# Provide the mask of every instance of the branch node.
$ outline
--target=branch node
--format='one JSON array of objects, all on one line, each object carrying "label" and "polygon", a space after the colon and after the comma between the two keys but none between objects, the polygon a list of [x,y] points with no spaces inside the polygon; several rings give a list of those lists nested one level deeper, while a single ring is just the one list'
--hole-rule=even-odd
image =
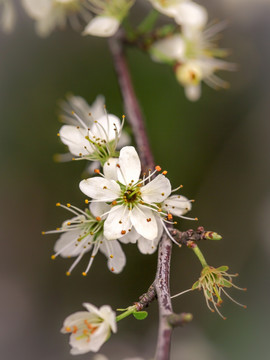
[{"label": "branch node", "polygon": [[182,326],[192,321],[193,319],[193,315],[190,313],[184,313],[176,314],[174,313],[168,316],[167,315],[167,320],[170,326],[174,328],[175,327]]}]

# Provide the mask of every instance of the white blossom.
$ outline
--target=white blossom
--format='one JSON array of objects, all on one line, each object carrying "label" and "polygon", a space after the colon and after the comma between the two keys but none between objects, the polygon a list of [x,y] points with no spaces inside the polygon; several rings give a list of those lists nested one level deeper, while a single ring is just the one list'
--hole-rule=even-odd
[{"label": "white blossom", "polygon": [[36,30],[38,34],[43,37],[47,36],[56,28],[64,28],[66,25],[68,19],[72,27],[76,29],[80,29],[80,23],[78,17],[82,18],[86,22],[90,21],[91,15],[89,8],[88,0],[22,0],[22,3],[28,15],[36,21]]},{"label": "white blossom", "polygon": [[228,83],[216,76],[215,72],[219,70],[227,70],[232,71],[236,69],[235,65],[220,59],[227,55],[227,51],[223,49],[218,48],[216,42],[216,34],[224,28],[224,23],[218,23],[200,30],[189,29],[191,27],[183,28],[183,34],[178,33],[155,42],[150,50],[153,60],[167,63],[174,65],[174,69],[177,79],[184,87],[187,98],[192,101],[198,100],[201,94],[201,83],[204,82],[215,89],[224,88],[228,88]]},{"label": "white blossom", "polygon": [[[160,223],[165,229],[165,222],[171,223],[170,219],[168,220],[166,212],[162,211],[163,202],[168,198],[171,193],[171,184],[167,177],[165,176],[166,172],[153,178],[157,171],[161,170],[158,165],[155,171],[148,174],[144,174],[142,179],[140,179],[141,171],[141,164],[137,153],[133,146],[125,146],[120,152],[119,159],[111,165],[116,168],[116,172],[111,172],[111,178],[106,177],[106,170],[103,177],[96,177],[87,179],[80,182],[80,188],[82,192],[91,198],[93,202],[102,202],[111,203],[112,207],[109,211],[104,213],[101,217],[106,217],[104,224],[104,235],[108,240],[119,239],[125,241],[124,235],[129,234],[129,238],[128,242],[135,242],[138,238],[138,234],[147,240],[152,241],[151,246],[158,239]],[[145,246],[140,239],[140,250],[145,253],[150,251],[146,249],[142,250]],[[116,175],[117,179],[113,179]],[[131,231],[134,227],[135,231]]]},{"label": "white blossom", "polygon": [[191,28],[196,29],[200,29],[206,24],[208,16],[205,8],[192,1],[188,0],[149,0],[152,4],[154,8],[163,14],[174,19],[176,23],[182,26]]},{"label": "white blossom", "polygon": [[76,257],[76,258],[66,274],[69,275],[85,254],[92,250],[86,270],[83,273],[84,277],[88,273],[95,257],[99,250],[106,256],[109,270],[115,273],[120,273],[125,265],[126,261],[125,255],[118,241],[114,240],[109,241],[104,237],[103,232],[104,220],[101,219],[102,214],[110,210],[110,206],[104,203],[92,203],[84,212],[71,204],[63,205],[58,202],[57,206],[60,206],[70,211],[74,216],[74,217],[65,221],[60,228],[52,231],[43,232],[43,234],[56,233],[62,233],[58,240],[56,242],[54,248],[55,254],[51,256],[53,260],[59,255],[65,258]]},{"label": "white blossom", "polygon": [[102,306],[100,309],[89,303],[84,303],[83,305],[87,311],[83,311],[77,312],[67,317],[64,322],[61,332],[70,334],[71,354],[76,355],[86,353],[90,351],[97,352],[103,344],[103,343],[107,341],[112,332],[116,333],[117,329],[115,312],[107,305]]},{"label": "white blossom", "polygon": [[[76,160],[83,159],[102,162],[102,164],[109,158],[116,155],[116,150],[117,146],[125,144],[129,141],[127,134],[122,135],[122,130],[124,123],[124,116],[122,123],[121,123],[119,118],[112,114],[107,114],[104,104],[104,96],[98,96],[94,103],[90,106],[82,97],[76,96],[70,96],[67,101],[68,102],[62,102],[61,120],[69,124],[62,126],[59,132],[59,136],[62,142],[68,146],[70,153],[76,157]],[[122,137],[122,141],[119,139]]]},{"label": "white blossom", "polygon": [[13,30],[15,23],[16,16],[15,13],[14,5],[12,0],[0,0],[0,26],[4,32],[9,33]]},{"label": "white blossom", "polygon": [[90,35],[102,37],[110,37],[116,33],[122,21],[127,15],[130,8],[134,2],[133,0],[109,0],[111,1],[103,0],[89,0],[91,7],[92,11],[98,15],[93,18],[85,28],[83,34],[86,35]]}]

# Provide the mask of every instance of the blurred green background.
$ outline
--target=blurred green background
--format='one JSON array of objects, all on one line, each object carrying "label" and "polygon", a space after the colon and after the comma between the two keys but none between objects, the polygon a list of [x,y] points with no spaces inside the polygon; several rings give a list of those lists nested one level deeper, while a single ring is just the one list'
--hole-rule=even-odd
[{"label": "blurred green background", "polygon": [[[191,215],[199,217],[199,224],[181,220],[180,228],[184,230],[200,224],[223,235],[223,240],[218,243],[204,242],[201,247],[209,263],[214,266],[228,265],[232,271],[241,273],[236,284],[249,288],[247,293],[231,290],[231,295],[249,307],[245,310],[226,300],[222,312],[229,318],[225,321],[208,311],[202,293],[192,293],[173,300],[174,310],[194,313],[193,323],[174,332],[172,348],[172,360],[234,360],[269,359],[269,269],[270,241],[268,232],[270,205],[269,180],[270,172],[269,159],[270,49],[269,44],[270,20],[270,5],[268,0],[222,0],[215,2],[201,1],[209,11],[211,17],[230,21],[221,41],[222,46],[232,49],[230,60],[239,64],[239,72],[222,74],[231,84],[231,90],[217,92],[204,86],[202,98],[195,104],[187,101],[171,70],[167,66],[154,63],[144,54],[131,48],[127,54],[137,94],[145,116],[148,131],[156,162],[167,170],[174,187],[183,183],[182,194],[196,199]],[[91,103],[98,94],[105,94],[108,111],[119,116],[123,114],[123,107],[106,39],[83,37],[69,29],[63,32],[55,31],[48,39],[41,39],[35,34],[33,23],[18,6],[18,16],[15,30],[11,35],[0,34],[1,54],[0,60],[1,158],[1,229],[2,246],[0,266],[1,272],[1,360],[54,360],[70,359],[68,337],[59,334],[63,319],[71,313],[81,309],[81,304],[86,301],[98,305],[109,304],[114,308],[128,306],[146,290],[154,278],[157,254],[143,257],[135,245],[123,246],[128,263],[120,276],[108,272],[104,255],[98,255],[87,278],[80,276],[88,258],[80,263],[68,279],[64,274],[72,261],[59,258],[53,262],[49,259],[57,236],[41,237],[41,230],[53,229],[69,216],[64,210],[55,207],[56,202],[69,202],[82,207],[84,198],[78,187],[85,165],[83,162],[55,163],[52,155],[66,151],[56,135],[60,127],[57,117],[57,102],[69,92],[83,96]],[[158,321],[157,304],[153,303],[149,309],[149,317],[142,323],[130,317],[119,324],[119,330],[101,350],[111,360],[120,360],[125,357],[139,355],[147,359],[154,355]],[[171,288],[173,294],[189,288],[198,277],[201,265],[189,250],[173,248]],[[134,11],[134,16],[141,17],[148,8],[143,0]],[[80,355],[79,359],[92,359],[93,354]]]}]

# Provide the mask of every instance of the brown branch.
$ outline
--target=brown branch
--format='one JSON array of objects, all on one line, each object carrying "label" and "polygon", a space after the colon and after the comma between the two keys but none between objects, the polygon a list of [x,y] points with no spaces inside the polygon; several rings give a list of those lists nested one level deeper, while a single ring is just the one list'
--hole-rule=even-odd
[{"label": "brown branch", "polygon": [[131,127],[137,146],[143,169],[145,171],[149,168],[154,168],[154,161],[146,131],[142,113],[132,84],[132,81],[122,45],[123,40],[123,34],[119,31],[117,34],[109,39],[110,50],[113,57],[114,66],[118,76],[118,80],[124,103],[125,112],[127,116],[127,120]]},{"label": "brown branch", "polygon": [[173,228],[169,229],[170,233],[173,237],[175,241],[179,243],[179,245],[185,245],[191,247],[194,242],[197,242],[203,240],[220,240],[221,236],[215,232],[211,231],[205,231],[204,227],[201,226],[197,228],[197,230],[190,229],[186,231],[182,232],[178,230]]},{"label": "brown branch", "polygon": [[170,348],[172,331],[172,327],[167,319],[173,314],[172,308],[170,290],[170,270],[171,254],[172,242],[168,237],[166,233],[164,233],[161,240],[159,247],[158,260],[157,271],[155,280],[154,284],[158,299],[159,307],[159,325],[158,338],[155,359],[158,360],[169,360],[170,354]]}]

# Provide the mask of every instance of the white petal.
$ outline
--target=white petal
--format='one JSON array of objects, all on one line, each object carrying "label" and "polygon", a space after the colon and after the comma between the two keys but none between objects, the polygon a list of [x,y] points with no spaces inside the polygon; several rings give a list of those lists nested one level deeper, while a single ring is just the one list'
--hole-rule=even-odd
[{"label": "white petal", "polygon": [[180,34],[177,34],[170,37],[157,41],[152,45],[151,50],[152,56],[155,61],[161,61],[162,63],[163,58],[166,59],[166,58],[174,60],[182,61],[184,57],[186,48],[186,46],[185,42]]},{"label": "white petal", "polygon": [[[55,253],[61,251],[60,257],[61,256],[65,258],[68,257],[74,257],[79,255],[82,251],[82,246],[91,239],[90,235],[85,238],[80,242],[78,246],[75,246],[76,241],[80,236],[82,232],[81,230],[71,230],[73,231],[68,231],[62,234],[61,235],[59,239],[55,242],[54,249]],[[90,245],[83,251],[87,252],[90,250],[92,245]],[[62,251],[60,250],[65,249]]]},{"label": "white petal", "polygon": [[116,274],[120,273],[123,269],[126,263],[126,257],[120,245],[117,240],[109,240],[103,239],[103,240],[100,246],[100,251],[107,257],[108,261],[108,267],[112,272]]},{"label": "white petal", "polygon": [[60,138],[63,143],[68,146],[71,153],[77,156],[80,156],[80,154],[84,155],[88,155],[88,154],[93,152],[89,142],[85,137],[88,133],[87,129],[78,128],[74,126],[69,125],[65,125],[63,126],[62,126],[59,132]]},{"label": "white petal", "polygon": [[104,236],[109,240],[119,239],[120,238],[126,234],[132,227],[130,219],[130,212],[126,206],[122,205],[117,205],[112,208],[104,224]]},{"label": "white petal", "polygon": [[15,11],[13,4],[10,0],[6,0],[2,5],[3,7],[1,11],[2,11],[2,14],[0,15],[1,19],[1,21],[0,21],[2,29],[7,33],[9,33],[13,30],[15,23],[16,18]]},{"label": "white petal", "polygon": [[117,158],[109,158],[105,163],[103,168],[103,172],[106,179],[111,179],[116,181],[118,180],[117,173],[117,166],[115,166],[119,163],[119,159]]},{"label": "white petal", "polygon": [[108,16],[96,16],[95,18],[91,20],[89,24],[86,27],[83,33],[85,35],[90,35],[104,37],[108,37],[114,35],[118,29],[120,24],[118,20],[116,18]]},{"label": "white petal", "polygon": [[160,219],[159,216],[155,216],[157,224],[158,229],[158,233],[157,237],[153,240],[149,240],[141,236],[138,240],[138,247],[141,253],[146,254],[151,254],[155,252],[157,248],[159,241],[163,233],[163,229],[164,230]]},{"label": "white petal", "polygon": [[169,17],[173,17],[177,15],[178,10],[177,7],[183,0],[174,0],[171,5],[169,1],[167,6],[167,4],[166,1],[163,2],[159,0],[160,1],[154,0],[150,0],[150,1],[155,9],[159,11],[161,13]]},{"label": "white petal", "polygon": [[109,115],[104,115],[98,119],[95,119],[96,121],[91,129],[91,133],[95,136],[95,139],[99,138],[105,140],[109,142],[115,139],[116,134],[115,130],[116,128],[119,133],[120,127],[120,122],[119,118],[112,114],[107,114]]},{"label": "white petal", "polygon": [[178,10],[177,14],[174,18],[176,22],[184,27],[184,34],[187,35],[187,31],[191,28],[195,29],[199,29],[203,28],[206,24],[207,23],[208,15],[206,10],[203,6],[199,5],[194,2],[190,1],[186,1],[179,5],[178,6]]},{"label": "white petal", "polygon": [[180,216],[185,214],[189,211],[191,210],[191,204],[187,198],[181,195],[173,195],[166,199],[162,205],[162,209],[169,213],[171,213],[173,215]]},{"label": "white petal", "polygon": [[78,334],[74,334],[72,333],[70,337],[70,344],[73,348],[71,350],[71,354],[75,355],[79,354],[83,354],[90,351],[97,352],[103,344],[107,339],[110,333],[110,328],[108,324],[103,322],[99,326],[97,330],[91,335],[90,340],[91,341],[87,341],[86,338],[78,339]]},{"label": "white petal", "polygon": [[112,207],[104,202],[92,202],[89,207],[91,213],[92,213],[94,217],[100,216],[105,213],[109,211],[111,208]]},{"label": "white petal", "polygon": [[91,109],[90,112],[91,112],[94,119],[96,120],[103,116],[105,112],[104,106],[105,104],[105,99],[103,95],[98,95],[95,100],[91,105]]},{"label": "white petal", "polygon": [[141,205],[138,205],[132,209],[130,216],[132,224],[135,228],[138,233],[147,239],[152,240],[156,238],[158,234],[158,229],[155,217],[153,211],[146,207]]},{"label": "white petal", "polygon": [[100,312],[104,321],[108,323],[114,333],[117,331],[116,316],[115,312],[113,311],[109,305],[104,305],[100,307]]},{"label": "white petal", "polygon": [[124,236],[119,239],[119,241],[120,241],[125,244],[132,243],[136,243],[137,239],[140,237],[140,233],[139,235],[133,226],[132,229],[125,234]]},{"label": "white petal", "polygon": [[119,161],[120,168],[117,169],[118,175],[118,180],[123,184],[127,185],[136,183],[139,179],[141,171],[141,165],[139,157],[134,147],[132,146],[127,146],[123,148],[122,148],[120,152]]},{"label": "white petal", "polygon": [[117,198],[118,198],[121,192],[120,187],[115,181],[106,179],[101,177],[96,177],[92,178],[89,178],[85,180],[82,180],[79,185],[81,191],[88,196],[92,198],[97,200],[108,201],[112,201]]},{"label": "white petal", "polygon": [[90,303],[83,303],[83,305],[87,310],[89,313],[93,313],[94,314],[98,317],[100,317],[100,312],[98,308],[94,305]]},{"label": "white petal", "polygon": [[197,85],[189,85],[184,87],[185,94],[188,99],[188,100],[192,101],[196,101],[200,98],[201,94],[201,85],[200,83]]},{"label": "white petal", "polygon": [[153,203],[151,202],[159,203],[163,201],[170,195],[171,191],[171,185],[169,180],[164,175],[160,174],[149,183],[141,188],[141,194],[143,201],[147,202],[148,203]]},{"label": "white petal", "polygon": [[39,19],[47,15],[50,10],[52,6],[52,1],[50,0],[22,0],[22,3],[25,9],[25,10],[28,14],[30,16],[36,19]]}]

